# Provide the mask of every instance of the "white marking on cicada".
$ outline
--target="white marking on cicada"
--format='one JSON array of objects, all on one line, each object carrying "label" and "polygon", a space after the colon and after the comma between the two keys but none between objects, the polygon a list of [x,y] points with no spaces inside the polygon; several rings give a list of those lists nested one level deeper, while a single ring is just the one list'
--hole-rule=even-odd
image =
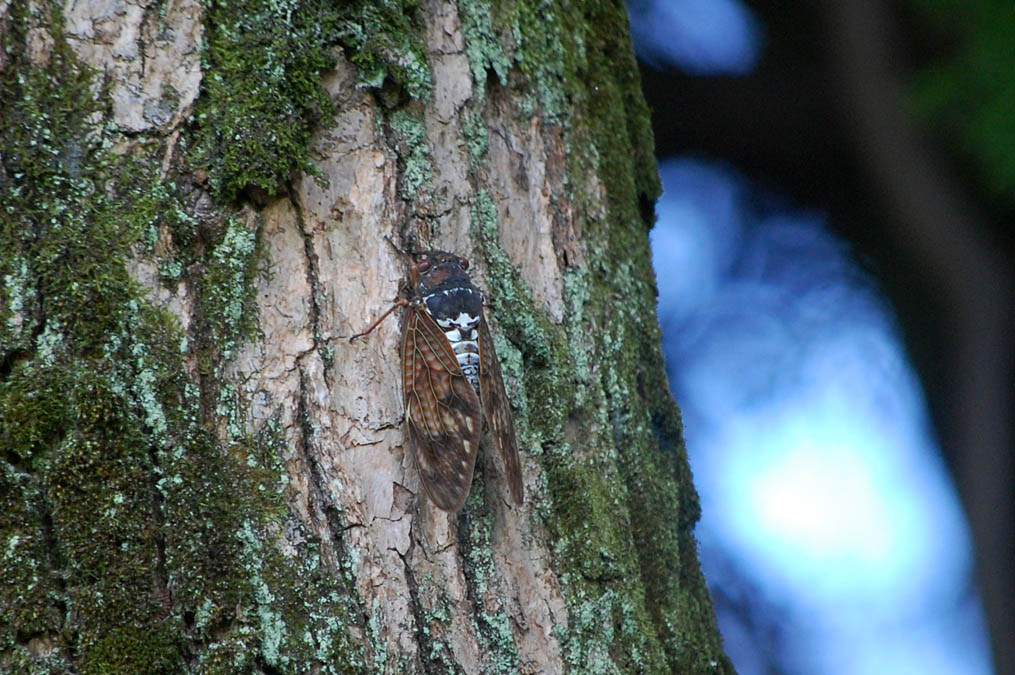
[{"label": "white marking on cicada", "polygon": [[462,367],[463,374],[469,382],[478,393],[478,366],[467,365]]},{"label": "white marking on cicada", "polygon": [[473,351],[474,352],[465,352],[457,354],[457,359],[460,365],[464,366],[469,365],[479,365],[479,357],[478,353]]},{"label": "white marking on cicada", "polygon": [[479,318],[463,312],[461,312],[456,319],[451,320],[452,324],[459,326],[460,329],[468,329],[473,327],[478,324]]}]

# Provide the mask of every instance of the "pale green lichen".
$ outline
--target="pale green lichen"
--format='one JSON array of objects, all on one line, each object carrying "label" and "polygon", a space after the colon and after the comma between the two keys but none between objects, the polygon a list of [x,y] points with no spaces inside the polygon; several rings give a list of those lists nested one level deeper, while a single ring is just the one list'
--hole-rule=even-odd
[{"label": "pale green lichen", "polygon": [[380,637],[381,627],[380,623],[382,614],[380,602],[379,598],[375,597],[372,606],[367,623],[368,637],[372,646],[372,652],[375,664],[386,664],[388,656],[386,642]]},{"label": "pale green lichen", "polygon": [[202,306],[208,319],[214,323],[216,348],[221,350],[223,360],[228,360],[239,339],[256,325],[255,305],[252,301],[252,280],[256,270],[258,246],[258,234],[236,218],[228,218],[222,240],[211,250],[206,271],[202,279]]},{"label": "pale green lichen", "polygon": [[[102,94],[61,38],[58,3],[40,3],[35,17],[15,2],[3,47],[13,56],[2,84],[5,221],[0,226],[7,336],[19,320],[21,341],[3,343],[4,379],[0,384],[0,534],[5,542],[0,570],[0,670],[106,672],[248,671],[273,666],[281,670],[364,671],[364,648],[378,669],[387,663],[380,607],[359,607],[352,582],[360,554],[338,546],[338,575],[320,563],[320,543],[305,535],[280,551],[286,479],[278,430],[252,438],[245,432],[244,401],[224,377],[223,364],[257,328],[250,296],[260,261],[258,226],[237,218],[234,200],[283,190],[292,173],[305,165],[308,133],[330,113],[318,80],[333,62],[336,41],[376,92],[404,170],[400,195],[407,200],[428,199],[432,161],[419,107],[431,92],[419,5],[391,0],[331,5],[300,1],[207,8],[202,93],[177,145],[182,164],[206,169],[207,184],[181,173],[160,181],[161,139],[137,141],[135,158],[110,154],[116,126],[103,123]],[[475,3],[461,8],[470,69],[481,88],[508,87],[521,115],[539,115],[542,128],[562,126],[566,165],[561,196],[580,220],[589,267],[566,273],[564,325],[542,318],[524,281],[499,244],[496,203],[486,190],[474,197],[471,220],[489,271],[490,311],[526,461],[540,463],[529,504],[551,539],[571,624],[557,631],[568,663],[577,672],[698,672],[722,663],[690,532],[698,512],[680,437],[679,414],[668,397],[651,316],[653,301],[645,235],[658,185],[651,159],[650,131],[620,5],[603,3]],[[195,294],[190,338],[130,280],[123,261],[137,252],[155,257],[162,282],[185,281]],[[438,582],[422,579],[419,636],[434,669],[456,668],[449,644],[428,638],[431,626],[450,621],[449,600]],[[505,610],[496,605],[476,608],[474,623],[494,671],[510,672],[518,661]],[[488,516],[471,500],[476,516],[467,562],[476,592],[497,594]],[[475,178],[490,168],[481,94],[468,104],[462,121]],[[40,68],[22,59],[27,28],[42,20],[56,31],[51,61]],[[18,633],[53,638],[74,634],[73,651],[61,644],[47,662],[29,662]],[[215,212],[196,220],[185,196],[210,186]],[[152,591],[153,575],[173,591],[168,602]],[[197,376],[180,367],[180,356],[197,361]]]},{"label": "pale green lichen", "polygon": [[522,97],[520,104],[523,114],[530,116],[539,113],[551,121],[560,122],[566,119],[568,107],[567,63],[575,54],[575,40],[580,38],[580,31],[563,31],[557,11],[549,11],[537,4],[520,3],[518,11],[512,23],[512,33],[517,46],[515,58],[519,69],[531,79],[533,86]]},{"label": "pale green lichen", "polygon": [[406,111],[397,111],[389,117],[389,124],[395,137],[396,147],[403,164],[400,192],[402,198],[410,201],[418,197],[420,191],[429,192],[432,188],[432,173],[431,154],[425,128],[421,121]]},{"label": "pale green lichen", "polygon": [[492,536],[494,513],[485,506],[485,499],[480,490],[472,490],[466,503],[469,513],[468,540],[461,543],[467,561],[466,578],[476,596],[474,618],[475,631],[488,664],[485,671],[506,674],[518,672],[519,656],[507,614],[498,601],[492,608],[488,598],[500,590],[500,577],[493,558]]},{"label": "pale green lichen", "polygon": [[[221,392],[217,375],[227,354],[257,323],[249,301],[260,256],[256,230],[224,216],[233,206],[219,203],[198,222],[186,211],[196,186],[159,181],[158,170],[165,147],[139,138],[128,155],[110,152],[119,129],[103,122],[105,93],[62,38],[58,3],[39,3],[32,14],[15,2],[3,46],[12,59],[0,81],[0,123],[5,181],[0,187],[5,213],[0,228],[0,268],[5,287],[2,305],[21,304],[21,343],[0,340],[0,542],[16,541],[0,559],[0,669],[6,672],[180,672],[186,662],[202,673],[255,669],[258,659],[305,672],[318,665],[315,652],[295,635],[321,635],[342,672],[362,670],[361,651],[346,629],[360,620],[346,577],[336,581],[320,568],[315,542],[305,539],[291,545],[308,565],[293,565],[279,554],[277,522],[288,513],[282,498],[284,472],[277,434],[243,434],[239,397]],[[176,322],[129,277],[126,260],[156,250],[162,280],[184,278],[197,295],[189,342]],[[48,61],[39,65],[25,59],[26,29],[40,22],[54,32]],[[37,636],[54,646],[50,658],[32,659],[21,636]],[[220,443],[214,426],[218,412],[231,421],[227,444]],[[180,360],[197,354],[200,373],[194,380]],[[178,148],[192,147],[193,138],[185,128]]]},{"label": "pale green lichen", "polygon": [[23,256],[11,255],[9,259],[0,264],[0,269],[6,269],[11,271],[3,275],[4,289],[6,298],[4,309],[8,315],[6,321],[7,329],[6,334],[0,333],[3,342],[12,346],[20,341],[26,333],[30,333],[35,324],[29,310],[34,306],[37,295],[34,287],[30,284],[31,276],[28,267],[28,261]]},{"label": "pale green lichen", "polygon": [[480,104],[484,102],[488,70],[493,70],[502,86],[507,84],[511,61],[504,49],[496,33],[493,6],[486,0],[466,0],[458,3],[459,14],[465,46],[465,53],[472,73],[474,98]]},{"label": "pale green lichen", "polygon": [[274,667],[281,667],[289,664],[289,656],[279,651],[285,637],[286,628],[284,619],[274,606],[276,600],[263,576],[263,564],[262,537],[254,533],[250,522],[246,521],[236,535],[243,544],[243,561],[252,586],[255,590],[257,614],[260,622],[261,642],[261,652],[267,664]]},{"label": "pale green lichen", "polygon": [[361,87],[382,88],[388,80],[401,87],[414,99],[425,100],[430,98],[433,87],[432,76],[427,62],[422,38],[423,28],[418,22],[418,15],[414,10],[416,6],[412,0],[353,0],[338,7],[339,20],[337,25],[339,40],[348,47],[351,61],[358,66]]},{"label": "pale green lichen", "polygon": [[64,337],[59,320],[54,319],[47,322],[43,330],[36,339],[36,345],[35,345],[40,363],[46,367],[52,367],[60,356],[60,352],[63,347]]},{"label": "pale green lichen", "polygon": [[480,190],[473,199],[471,211],[471,228],[476,238],[482,243],[487,265],[487,283],[490,290],[490,302],[502,328],[519,347],[526,358],[541,364],[549,357],[551,350],[547,329],[548,323],[535,308],[530,290],[500,245],[497,207],[488,191]]},{"label": "pale green lichen", "polygon": [[477,167],[486,157],[488,150],[488,138],[486,124],[481,114],[473,110],[469,110],[464,113],[465,117],[462,125],[462,129],[469,155],[471,164],[473,168]]}]

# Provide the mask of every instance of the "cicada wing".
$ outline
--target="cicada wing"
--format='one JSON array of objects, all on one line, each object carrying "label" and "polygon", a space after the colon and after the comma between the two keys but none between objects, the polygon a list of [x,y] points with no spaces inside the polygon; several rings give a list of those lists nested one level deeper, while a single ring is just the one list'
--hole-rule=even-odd
[{"label": "cicada wing", "polygon": [[522,505],[524,498],[523,481],[511,411],[491,334],[485,318],[481,316],[479,323],[480,387],[483,410],[493,438],[504,464],[507,481],[514,501],[518,505]]},{"label": "cicada wing", "polygon": [[402,367],[406,426],[410,449],[425,492],[437,507],[446,511],[456,511],[462,506],[469,492],[482,429],[479,397],[464,375],[449,342],[433,319],[423,308],[411,307],[407,317],[403,335]]}]

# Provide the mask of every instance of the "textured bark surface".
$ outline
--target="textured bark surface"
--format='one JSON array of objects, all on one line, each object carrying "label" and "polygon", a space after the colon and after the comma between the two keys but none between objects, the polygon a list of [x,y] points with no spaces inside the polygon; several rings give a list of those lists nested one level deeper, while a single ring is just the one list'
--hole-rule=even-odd
[{"label": "textured bark surface", "polygon": [[[690,534],[698,512],[674,406],[662,367],[647,235],[657,188],[648,122],[620,3],[569,7],[474,3],[248,3],[242,7],[185,1],[0,3],[3,56],[3,223],[0,347],[0,670],[51,672],[728,672]],[[448,249],[471,258],[473,277],[484,291],[519,435],[527,501],[514,508],[491,452],[480,458],[471,495],[459,514],[444,514],[425,500],[403,441],[396,317],[352,345],[348,340],[391,304],[406,270],[383,236],[405,244]]]}]

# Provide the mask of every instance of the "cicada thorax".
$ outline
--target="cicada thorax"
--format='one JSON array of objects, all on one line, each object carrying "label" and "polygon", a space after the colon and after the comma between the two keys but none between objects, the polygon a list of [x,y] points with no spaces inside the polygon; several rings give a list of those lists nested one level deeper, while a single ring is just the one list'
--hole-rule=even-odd
[{"label": "cicada thorax", "polygon": [[452,348],[462,372],[478,395],[480,391],[479,371],[480,367],[479,326],[482,309],[482,295],[467,279],[457,278],[449,278],[446,282],[433,289],[423,289],[426,294],[421,297],[422,305],[441,329]]}]

